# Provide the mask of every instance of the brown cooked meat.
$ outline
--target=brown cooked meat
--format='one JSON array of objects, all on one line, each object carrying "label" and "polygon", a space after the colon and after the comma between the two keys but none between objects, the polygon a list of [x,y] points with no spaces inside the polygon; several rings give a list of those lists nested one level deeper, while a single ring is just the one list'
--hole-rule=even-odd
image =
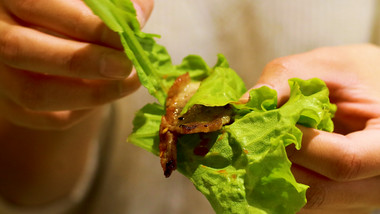
[{"label": "brown cooked meat", "polygon": [[188,74],[185,74],[178,77],[168,92],[168,96],[166,102],[166,114],[162,117],[159,134],[160,140],[159,146],[161,163],[165,177],[169,177],[174,169],[175,170],[177,166],[177,141],[180,134],[204,133],[216,131],[222,128],[226,124],[230,123],[232,114],[232,110],[229,105],[221,107],[209,107],[201,105],[195,105],[191,108],[183,115],[180,114],[186,104],[195,93],[199,87],[199,82],[192,82]]}]

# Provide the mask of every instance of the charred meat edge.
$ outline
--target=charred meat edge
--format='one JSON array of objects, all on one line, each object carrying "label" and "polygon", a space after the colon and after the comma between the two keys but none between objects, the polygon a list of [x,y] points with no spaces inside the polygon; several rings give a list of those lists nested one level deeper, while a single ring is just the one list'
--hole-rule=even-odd
[{"label": "charred meat edge", "polygon": [[162,117],[159,134],[160,141],[159,145],[161,165],[163,169],[165,177],[169,177],[173,171],[177,168],[177,141],[180,134],[205,133],[219,130],[226,124],[230,123],[232,115],[232,110],[229,105],[221,107],[208,107],[200,105],[195,105],[188,110],[184,115],[181,115],[181,111],[198,89],[200,84],[199,82],[192,82],[188,73],[187,73],[178,77],[168,92],[168,96],[166,102],[166,114]]}]

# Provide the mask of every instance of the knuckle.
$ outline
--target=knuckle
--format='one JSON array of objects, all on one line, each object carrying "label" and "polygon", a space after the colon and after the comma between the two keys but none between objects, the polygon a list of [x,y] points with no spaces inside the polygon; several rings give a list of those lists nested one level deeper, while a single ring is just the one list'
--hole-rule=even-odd
[{"label": "knuckle", "polygon": [[331,179],[338,181],[349,181],[354,179],[357,178],[361,168],[362,162],[357,152],[352,149],[342,149],[344,150],[340,153],[342,154],[340,159],[338,159],[333,170],[332,174]]},{"label": "knuckle", "polygon": [[317,209],[321,207],[325,204],[327,192],[327,190],[324,186],[320,185],[318,186],[311,186],[307,191],[306,195],[307,199],[307,204],[303,207],[306,209]]},{"label": "knuckle", "polygon": [[266,76],[270,78],[274,76],[276,76],[278,80],[279,79],[290,78],[288,77],[293,76],[292,72],[295,72],[295,69],[292,69],[292,62],[293,60],[291,56],[287,57],[283,57],[275,59],[269,62],[264,68],[263,72],[263,76],[266,77]]},{"label": "knuckle", "polygon": [[9,27],[5,30],[2,30],[0,38],[0,59],[4,61],[7,64],[12,65],[16,64],[19,60],[20,52],[20,48],[19,37],[15,29],[15,27]]},{"label": "knuckle", "polygon": [[288,58],[282,57],[281,58],[277,58],[271,61],[265,66],[265,70],[274,71],[278,71],[276,70],[283,72],[288,70]]}]

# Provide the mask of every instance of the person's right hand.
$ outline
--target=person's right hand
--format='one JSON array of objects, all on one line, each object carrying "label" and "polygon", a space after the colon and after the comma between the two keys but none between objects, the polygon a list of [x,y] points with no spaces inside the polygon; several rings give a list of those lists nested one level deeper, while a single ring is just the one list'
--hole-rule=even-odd
[{"label": "person's right hand", "polygon": [[[107,28],[103,22],[80,0],[0,0],[0,116],[15,124],[31,128],[48,129],[61,129],[71,126],[102,105],[127,95],[137,89],[140,85],[136,74],[132,69],[132,63],[125,57],[118,35]],[[153,0],[134,0],[139,21],[143,25],[148,18],[153,7]]]},{"label": "person's right hand", "polygon": [[335,128],[334,133],[299,126],[303,134],[301,150],[296,150],[293,145],[287,147],[288,156],[292,163],[292,171],[297,181],[311,186],[306,192],[307,204],[298,214],[360,214],[369,213],[376,208],[380,208],[380,101],[380,47],[373,45],[361,44],[353,45],[321,48],[308,52],[282,57],[273,61],[266,66],[256,86],[267,85],[277,91],[280,105],[287,101],[290,91],[287,80],[294,77],[308,79],[316,77],[324,80],[330,91],[330,100],[337,105],[337,111],[333,119]]}]

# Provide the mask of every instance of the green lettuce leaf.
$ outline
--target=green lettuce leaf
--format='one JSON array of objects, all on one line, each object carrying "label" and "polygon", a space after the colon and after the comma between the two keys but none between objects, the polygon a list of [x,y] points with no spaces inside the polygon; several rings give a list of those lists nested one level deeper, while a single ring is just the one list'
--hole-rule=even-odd
[{"label": "green lettuce leaf", "polygon": [[296,182],[290,170],[291,163],[287,158],[285,147],[294,143],[297,149],[301,148],[302,133],[295,125],[299,124],[327,131],[333,131],[332,118],[336,109],[329,101],[327,88],[323,81],[316,79],[305,80],[297,79],[288,80],[291,91],[289,100],[281,107],[277,109],[277,95],[275,90],[265,87],[254,89],[249,92],[250,98],[246,104],[238,104],[237,102],[246,89],[242,80],[229,66],[224,56],[219,54],[217,63],[213,67],[209,67],[200,56],[190,55],[178,65],[173,65],[169,55],[164,47],[156,43],[154,35],[141,32],[132,3],[128,0],[85,0],[88,6],[113,30],[119,33],[126,54],[135,66],[141,82],[148,90],[158,100],[159,104],[148,104],[137,113],[133,123],[134,127],[133,132],[129,137],[128,141],[154,154],[159,156],[159,129],[162,117],[165,113],[164,105],[168,90],[177,77],[185,73],[189,73],[192,80],[201,82],[200,87],[185,107],[184,112],[193,105],[218,106],[231,105],[236,113],[233,123],[216,132],[180,136],[178,143],[178,171],[190,179],[198,190],[203,193],[217,213],[279,213],[284,214],[297,212],[306,202],[305,194],[307,186]]},{"label": "green lettuce leaf", "polygon": [[159,150],[158,146],[159,144],[159,137],[158,132],[160,125],[162,115],[166,113],[164,109],[161,105],[155,104],[148,104],[137,112],[133,122],[133,134],[128,137],[129,141],[136,142],[138,146],[158,156],[159,154]]},{"label": "green lettuce leaf", "polygon": [[[277,102],[276,91],[265,86],[250,91],[250,101],[246,104],[245,109],[253,109],[248,113],[244,113],[230,125],[224,127],[221,131],[207,134],[195,134],[182,136],[178,143],[178,170],[192,181],[197,189],[205,195],[217,213],[296,213],[306,202],[305,193],[308,187],[302,184],[297,183],[290,170],[291,164],[286,155],[285,147],[290,144],[295,144],[297,149],[301,147],[302,133],[295,125],[300,124],[309,127],[321,128],[328,131],[332,131],[332,125],[331,118],[337,108],[328,101],[328,90],[323,81],[316,79],[304,80],[292,78],[289,82],[291,89],[290,99],[280,108],[272,108]],[[161,116],[163,112],[162,108],[158,111],[151,111],[158,106],[149,104],[138,113],[134,121],[135,131],[129,138],[130,142],[158,155],[158,133]],[[140,115],[146,115],[146,118],[141,118]],[[154,124],[154,127],[149,125],[144,123]],[[148,140],[146,136],[152,136]],[[139,133],[150,133],[144,135]],[[254,99],[257,103],[252,103]]]},{"label": "green lettuce leaf", "polygon": [[134,67],[135,67],[142,85],[148,89],[149,93],[156,97],[160,104],[164,104],[165,102],[167,92],[172,82],[174,82],[175,78],[171,78],[163,75],[171,73],[173,66],[169,55],[164,47],[156,43],[154,39],[155,35],[144,33],[140,31],[140,26],[137,20],[135,10],[131,1],[127,0],[85,0],[85,3],[91,8],[93,12],[101,18],[109,28],[119,33],[123,47],[127,56],[133,63]]},{"label": "green lettuce leaf", "polygon": [[240,77],[230,68],[223,64],[218,64],[223,61],[228,64],[223,55],[219,55],[219,60],[210,73],[208,77],[203,79],[198,90],[196,94],[194,94],[183,109],[182,113],[184,113],[192,106],[196,104],[212,107],[213,106],[224,106],[231,103],[239,100],[239,99],[247,90],[244,83]]}]

